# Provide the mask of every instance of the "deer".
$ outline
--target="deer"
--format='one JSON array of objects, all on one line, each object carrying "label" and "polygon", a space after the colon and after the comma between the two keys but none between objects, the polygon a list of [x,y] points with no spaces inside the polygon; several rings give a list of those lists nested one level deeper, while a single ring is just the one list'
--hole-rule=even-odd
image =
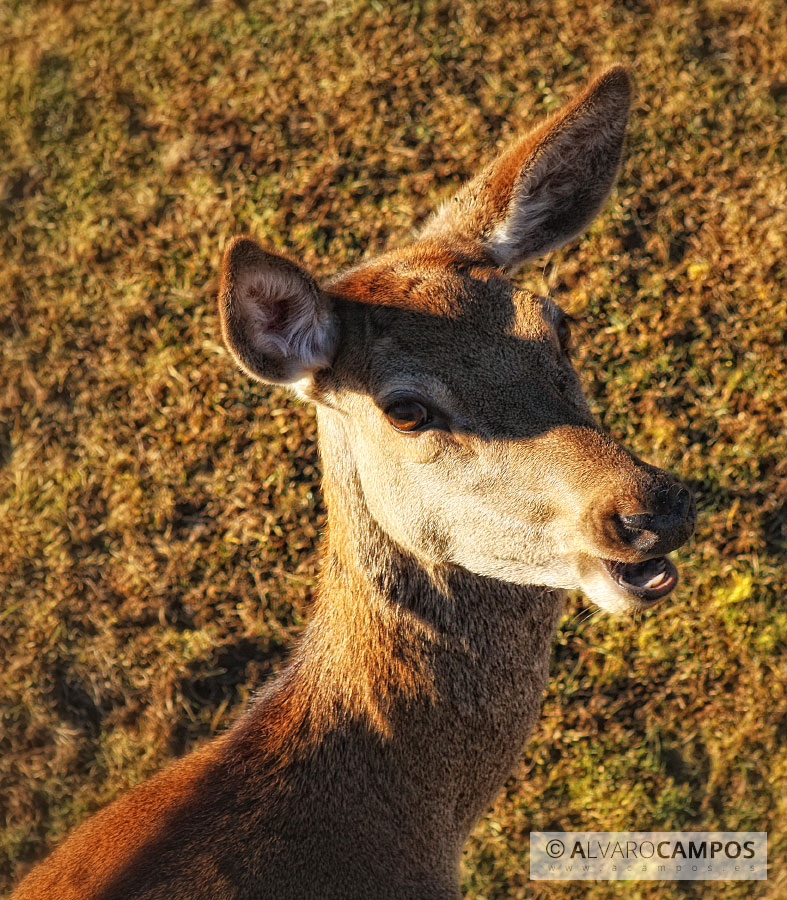
[{"label": "deer", "polygon": [[649,609],[675,588],[679,574],[667,556],[693,533],[696,511],[691,492],[677,477],[643,461],[604,432],[589,406],[571,360],[570,319],[555,301],[519,287],[511,280],[521,265],[575,239],[599,212],[618,175],[631,99],[630,79],[624,66],[603,72],[552,118],[523,134],[431,216],[409,243],[357,264],[321,284],[299,264],[244,236],[231,240],[223,256],[218,305],[223,341],[243,373],[267,384],[286,385],[315,407],[328,523],[315,608],[290,658],[228,730],[126,793],[87,820],[20,883],[13,900],[305,900],[455,900],[460,897],[459,856],[472,828],[512,772],[539,717],[552,644],[567,590],[580,589],[595,606],[619,615]]}]

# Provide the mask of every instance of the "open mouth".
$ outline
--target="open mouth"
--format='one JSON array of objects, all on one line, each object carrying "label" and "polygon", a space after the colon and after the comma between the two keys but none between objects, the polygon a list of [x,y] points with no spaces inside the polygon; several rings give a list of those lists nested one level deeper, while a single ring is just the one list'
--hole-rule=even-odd
[{"label": "open mouth", "polygon": [[678,583],[678,574],[675,566],[668,558],[661,556],[637,563],[624,563],[606,559],[602,560],[614,581],[621,587],[641,600],[648,601],[654,601],[670,593]]}]

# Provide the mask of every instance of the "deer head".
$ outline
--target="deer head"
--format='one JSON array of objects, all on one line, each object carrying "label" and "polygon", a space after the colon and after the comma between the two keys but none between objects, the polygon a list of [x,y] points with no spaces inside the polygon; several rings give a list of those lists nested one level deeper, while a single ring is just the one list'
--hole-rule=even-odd
[{"label": "deer head", "polygon": [[643,609],[674,589],[678,574],[665,555],[685,542],[693,531],[695,512],[690,492],[673,476],[640,460],[603,432],[589,409],[570,358],[569,319],[553,301],[517,287],[509,278],[521,264],[578,236],[598,212],[615,181],[631,99],[627,72],[618,66],[604,73],[551,121],[520,139],[447,202],[410,245],[363,263],[321,287],[299,265],[265,250],[248,238],[235,239],[225,253],[219,303],[224,339],[239,365],[255,379],[291,385],[317,405],[321,432],[341,436],[346,466],[367,512],[388,537],[430,572],[454,565],[486,577],[516,583],[580,589],[599,606],[615,612]]}]

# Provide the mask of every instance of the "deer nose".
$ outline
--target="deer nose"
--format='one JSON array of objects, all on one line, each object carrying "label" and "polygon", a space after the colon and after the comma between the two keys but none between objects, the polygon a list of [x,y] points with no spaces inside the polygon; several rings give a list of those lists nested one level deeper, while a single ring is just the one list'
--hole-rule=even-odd
[{"label": "deer nose", "polygon": [[667,553],[677,548],[686,541],[693,531],[696,513],[692,496],[688,489],[682,484],[674,484],[647,510],[616,516],[616,522],[618,537],[626,546],[643,553]]}]

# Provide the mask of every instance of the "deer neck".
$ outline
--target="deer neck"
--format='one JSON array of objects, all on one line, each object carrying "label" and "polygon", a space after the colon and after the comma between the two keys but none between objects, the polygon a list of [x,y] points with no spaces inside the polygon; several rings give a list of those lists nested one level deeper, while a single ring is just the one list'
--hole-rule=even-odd
[{"label": "deer neck", "polygon": [[[344,428],[334,413],[319,415],[320,442],[329,527],[318,605],[299,652],[300,670],[308,673],[316,708],[310,714],[325,732],[351,734],[386,757],[400,782],[405,771],[407,784],[397,783],[398,795],[411,794],[411,808],[431,804],[444,823],[447,811],[454,817],[459,841],[505,780],[537,718],[546,681],[551,642],[562,605],[562,593],[514,585],[481,577],[454,566],[433,572],[400,549],[375,522],[366,505]],[[376,778],[384,777],[386,765],[380,761],[369,773]]]}]

